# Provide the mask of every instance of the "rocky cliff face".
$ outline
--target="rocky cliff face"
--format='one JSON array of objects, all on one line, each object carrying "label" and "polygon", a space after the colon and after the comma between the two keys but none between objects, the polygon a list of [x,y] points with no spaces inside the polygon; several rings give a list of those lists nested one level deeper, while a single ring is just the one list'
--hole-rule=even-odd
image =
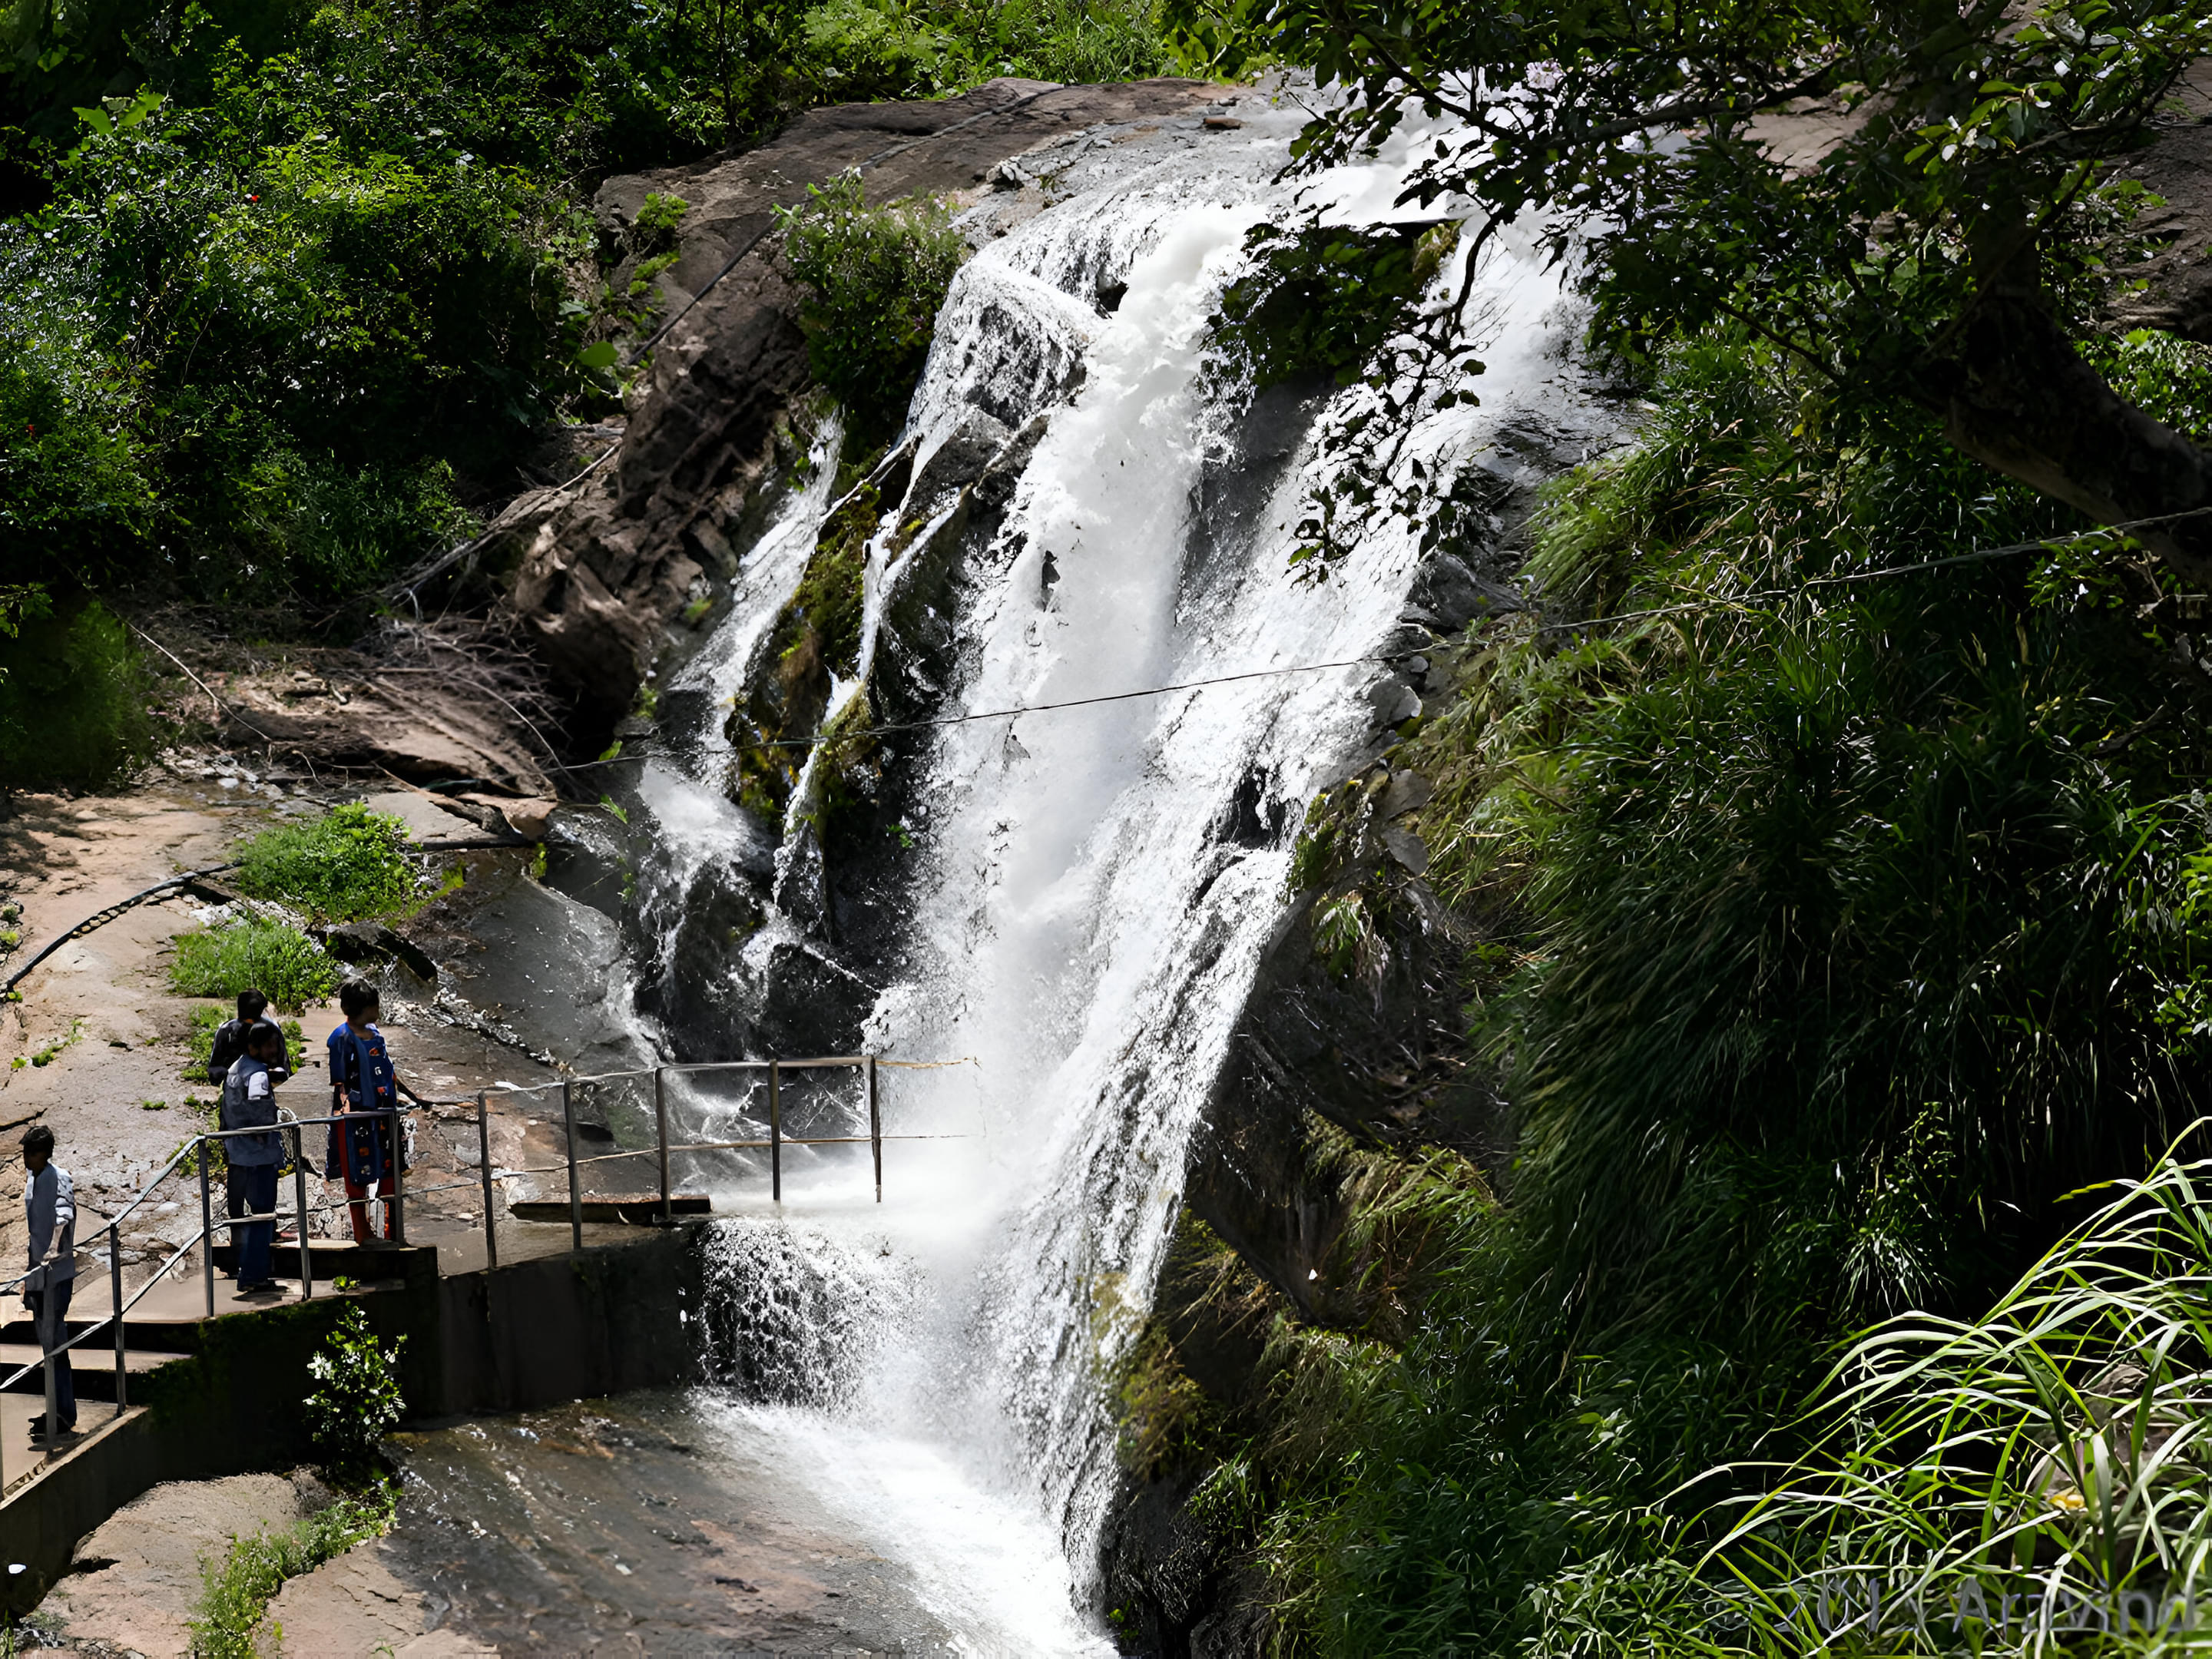
[{"label": "rocky cliff face", "polygon": [[[803,201],[806,187],[859,167],[874,200],[926,193],[970,201],[1000,192],[1035,211],[1048,196],[1048,173],[1018,162],[1071,135],[1106,125],[1197,119],[1213,91],[1199,82],[1165,80],[1103,87],[1066,87],[1006,79],[945,101],[849,106],[808,112],[769,144],[683,167],[612,179],[598,194],[599,222],[611,238],[625,238],[648,193],[675,195],[687,202],[677,262],[657,278],[668,332],[653,348],[647,383],[610,461],[573,483],[525,495],[501,516],[477,560],[543,659],[576,698],[586,742],[626,714],[680,613],[726,580],[760,524],[760,485],[793,456],[783,416],[809,382],[795,296],[778,267],[772,210]],[[626,285],[637,262],[619,266],[613,280]]]}]

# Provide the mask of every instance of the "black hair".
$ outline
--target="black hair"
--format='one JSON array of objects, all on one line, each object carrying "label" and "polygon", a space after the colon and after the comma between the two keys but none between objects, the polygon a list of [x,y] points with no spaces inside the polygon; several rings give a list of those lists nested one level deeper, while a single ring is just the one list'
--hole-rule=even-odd
[{"label": "black hair", "polygon": [[259,1019],[270,1003],[267,996],[258,989],[248,988],[238,994],[236,1000],[238,1016],[242,1020],[250,1022]]},{"label": "black hair", "polygon": [[33,1126],[25,1133],[20,1144],[23,1152],[51,1158],[55,1146],[55,1135],[51,1128],[42,1124]]},{"label": "black hair", "polygon": [[349,1019],[356,1018],[366,1010],[380,1006],[380,995],[375,988],[362,981],[356,980],[343,984],[339,994],[340,1007]]},{"label": "black hair", "polygon": [[270,1043],[276,1043],[282,1052],[285,1042],[282,1030],[275,1023],[266,1020],[258,1020],[249,1026],[245,1035],[245,1045],[248,1054]]}]

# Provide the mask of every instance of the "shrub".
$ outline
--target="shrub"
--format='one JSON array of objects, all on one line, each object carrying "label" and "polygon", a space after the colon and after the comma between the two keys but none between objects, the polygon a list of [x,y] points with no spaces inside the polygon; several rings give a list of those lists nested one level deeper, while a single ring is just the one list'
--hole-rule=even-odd
[{"label": "shrub", "polygon": [[89,788],[104,785],[149,757],[155,742],[146,676],[124,624],[96,601],[77,600],[40,617],[33,608],[11,636],[0,633],[0,787],[60,787]]},{"label": "shrub", "polygon": [[398,1358],[407,1339],[399,1336],[386,1349],[369,1330],[361,1306],[349,1304],[321,1352],[310,1358],[309,1372],[317,1385],[304,1401],[309,1430],[316,1446],[340,1467],[357,1467],[370,1458],[386,1432],[398,1421],[405,1408],[398,1378]]},{"label": "shrub", "polygon": [[[203,1590],[189,1623],[194,1659],[257,1659],[258,1630],[268,1607],[288,1578],[306,1573],[364,1540],[381,1535],[389,1527],[396,1510],[397,1489],[380,1480],[362,1497],[346,1498],[286,1530],[234,1539],[221,1559],[203,1562]],[[281,1644],[281,1628],[272,1633]]]},{"label": "shrub", "polygon": [[0,224],[0,290],[10,293],[9,303],[0,308],[0,570],[64,578],[136,561],[137,548],[159,517],[144,454],[131,424],[136,388],[129,371],[106,357],[83,309],[67,295],[50,259],[27,238],[9,236]]},{"label": "shrub", "polygon": [[278,901],[324,920],[347,921],[389,915],[405,908],[419,896],[416,877],[407,851],[408,836],[404,823],[397,817],[373,812],[362,803],[346,803],[312,822],[280,825],[257,836],[244,848],[236,881],[240,890],[253,897]]},{"label": "shrub", "polygon": [[185,996],[233,998],[247,988],[259,988],[276,1007],[295,1011],[334,992],[343,977],[338,966],[302,933],[289,925],[256,918],[232,921],[179,936],[168,974],[172,990]]},{"label": "shrub", "polygon": [[[1920,1328],[1978,1314],[2081,1215],[2081,1187],[2130,1175],[2207,1103],[2203,858],[2202,732],[2162,714],[2161,641],[2102,570],[2064,555],[1972,562],[1796,596],[1808,580],[2063,532],[2064,512],[1984,474],[1904,414],[1888,429],[1823,436],[1790,370],[1742,340],[1710,339],[1681,351],[1652,394],[1656,410],[1636,447],[1577,471],[1549,494],[1531,564],[1541,611],[1488,617],[1457,655],[1455,687],[1392,756],[1437,786],[1416,821],[1431,851],[1427,880],[1479,933],[1466,965],[1471,1018],[1518,1136],[1502,1206],[1461,1202],[1407,1340],[1281,1334],[1270,1400],[1320,1400],[1322,1432],[1290,1455],[1255,1436],[1252,1560],[1267,1564],[1289,1635],[1334,1653],[1689,1654],[1727,1648],[1711,1578],[1685,1586],[1716,1500],[1759,1489],[1747,1457],[1786,1465],[1828,1425],[1798,1417],[1840,1342],[1874,1319],[1917,1307]],[[1852,1526],[1895,1558],[1945,1494],[1909,1470],[1874,1504],[1806,1500],[1783,1521],[1801,1568]],[[1950,1403],[1932,1402],[1885,1445],[1838,1437],[1831,1466],[1868,1449],[1909,1462]],[[2185,404],[2198,396],[2141,342],[2126,348]],[[1896,1400],[1861,1396],[1850,1432],[1875,1431]],[[1716,1464],[1732,1469],[1682,1509],[1668,1494]],[[1586,631],[1540,623],[1668,610]],[[1301,874],[1330,862],[1313,817]],[[1810,1650],[1770,1626],[1754,1652]],[[1376,947],[1339,913],[1340,951]],[[2130,1308],[2072,1351],[2111,1345]]]},{"label": "shrub", "polygon": [[864,447],[879,441],[902,424],[912,391],[925,363],[938,312],[966,251],[942,204],[915,200],[871,209],[860,175],[849,173],[821,187],[810,186],[806,204],[778,212],[787,231],[786,256],[796,279],[808,293],[799,312],[815,376],[852,416],[855,438]]},{"label": "shrub", "polygon": [[212,1059],[214,1041],[219,1029],[231,1015],[225,1010],[200,1004],[190,1011],[190,1026],[186,1038],[187,1058],[182,1074],[187,1081],[205,1084],[207,1068]]}]

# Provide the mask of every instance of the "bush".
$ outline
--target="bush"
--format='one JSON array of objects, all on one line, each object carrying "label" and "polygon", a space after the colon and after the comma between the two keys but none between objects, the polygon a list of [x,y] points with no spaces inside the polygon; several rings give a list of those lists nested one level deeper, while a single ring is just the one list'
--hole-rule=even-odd
[{"label": "bush", "polygon": [[966,249],[942,204],[915,200],[880,208],[869,208],[859,174],[848,173],[823,187],[810,186],[805,204],[778,212],[787,231],[786,255],[797,282],[808,292],[799,313],[816,379],[847,408],[856,441],[865,448],[881,441],[902,424],[910,395],[926,360],[938,313]]},{"label": "bush", "polygon": [[0,788],[53,787],[94,788],[107,783],[151,757],[155,732],[149,713],[149,691],[142,663],[123,623],[96,601],[79,599],[40,615],[41,606],[33,604],[11,635],[0,631]]},{"label": "bush", "polygon": [[131,374],[105,354],[86,309],[70,289],[67,261],[53,261],[27,240],[8,237],[0,225],[0,290],[11,297],[0,310],[0,571],[67,579],[137,562],[141,544],[160,520],[147,455],[131,425],[137,392]]},{"label": "bush", "polygon": [[172,990],[183,996],[233,998],[246,989],[260,989],[277,1008],[296,1011],[333,993],[343,978],[337,964],[295,927],[256,918],[233,921],[180,935],[168,973]]},{"label": "bush", "polygon": [[349,921],[393,914],[405,908],[420,896],[404,822],[397,817],[375,813],[361,803],[346,803],[312,822],[287,824],[264,832],[246,844],[236,878],[240,889],[252,897],[278,901],[325,921]]},{"label": "bush", "polygon": [[363,1311],[356,1303],[349,1306],[322,1351],[311,1358],[308,1370],[317,1386],[304,1401],[310,1432],[317,1447],[340,1467],[357,1467],[368,1462],[386,1433],[400,1419],[405,1407],[398,1381],[398,1359],[407,1338],[397,1338],[387,1350],[369,1330]]},{"label": "bush", "polygon": [[[203,1563],[203,1590],[189,1623],[194,1659],[255,1659],[260,1652],[256,1638],[268,1607],[288,1578],[305,1574],[364,1540],[381,1535],[390,1526],[396,1510],[397,1489],[380,1480],[364,1496],[344,1498],[284,1531],[234,1539],[222,1559]],[[281,1644],[282,1628],[273,1633]]]}]

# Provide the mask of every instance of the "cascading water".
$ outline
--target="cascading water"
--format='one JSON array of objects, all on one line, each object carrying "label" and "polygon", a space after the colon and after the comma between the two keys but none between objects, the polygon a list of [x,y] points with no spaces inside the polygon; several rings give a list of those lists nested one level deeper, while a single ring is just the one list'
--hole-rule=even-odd
[{"label": "cascading water", "polygon": [[[1252,225],[1316,204],[1339,223],[1389,220],[1411,131],[1371,164],[1294,185],[1277,182],[1300,118],[1286,109],[1253,115],[1238,132],[1085,143],[1054,165],[1060,202],[986,242],[954,283],[867,558],[859,657],[833,674],[818,731],[871,696],[875,722],[945,720],[1270,670],[1353,665],[931,728],[886,742],[872,838],[857,850],[827,830],[836,781],[818,751],[795,781],[781,826],[733,805],[726,713],[765,672],[775,629],[834,507],[835,427],[816,434],[813,463],[741,566],[726,619],[667,690],[691,715],[629,782],[652,828],[638,876],[645,1002],[666,1046],[685,1058],[865,1043],[886,1058],[963,1063],[883,1073],[887,1131],[964,1138],[892,1142],[880,1209],[860,1158],[788,1156],[786,1221],[769,1215],[757,1173],[732,1160],[699,1170],[760,1217],[722,1224],[707,1328],[714,1368],[743,1397],[719,1407],[768,1437],[872,1547],[911,1568],[936,1617],[973,1651],[1082,1652],[1104,1644],[1084,1604],[1115,1470],[1108,1382],[1144,1311],[1176,1212],[1183,1158],[1283,906],[1291,838],[1306,800],[1373,747],[1414,695],[1374,658],[1410,647],[1401,617],[1422,561],[1407,526],[1374,533],[1328,582],[1300,583],[1288,563],[1314,460],[1305,436],[1322,398],[1259,399],[1207,364],[1208,325]],[[1558,285],[1510,240],[1493,246],[1476,283],[1490,336],[1484,407],[1431,416],[1412,452],[1457,465],[1518,409],[1573,395]],[[687,1094],[678,1115],[719,1130],[759,1119],[757,1096]],[[989,203],[968,216],[988,239]]]}]

